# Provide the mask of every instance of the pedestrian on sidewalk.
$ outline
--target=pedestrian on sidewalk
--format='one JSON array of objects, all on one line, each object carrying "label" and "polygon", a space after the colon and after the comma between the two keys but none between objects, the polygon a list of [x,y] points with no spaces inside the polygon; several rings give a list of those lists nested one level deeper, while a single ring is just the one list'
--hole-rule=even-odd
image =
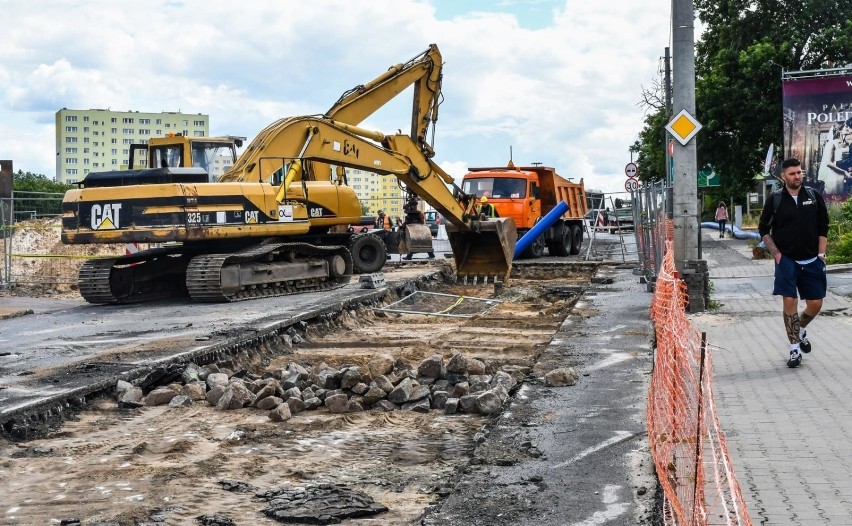
[{"label": "pedestrian on sidewalk", "polygon": [[719,238],[723,238],[725,233],[725,226],[728,219],[728,212],[724,201],[720,201],[715,213],[715,219],[718,223],[719,227]]},{"label": "pedestrian on sidewalk", "polygon": [[[792,368],[798,367],[802,360],[802,352],[808,353],[812,350],[805,329],[820,311],[826,292],[827,285],[825,255],[829,222],[826,205],[820,193],[803,187],[803,172],[800,162],[794,158],[783,161],[781,176],[784,186],[780,191],[780,199],[775,206],[775,193],[765,203],[759,224],[759,232],[767,248],[775,259],[775,273],[773,295],[782,295],[784,324],[790,345],[790,355],[786,365]],[[798,313],[799,298],[805,301],[805,307],[801,314]]]}]

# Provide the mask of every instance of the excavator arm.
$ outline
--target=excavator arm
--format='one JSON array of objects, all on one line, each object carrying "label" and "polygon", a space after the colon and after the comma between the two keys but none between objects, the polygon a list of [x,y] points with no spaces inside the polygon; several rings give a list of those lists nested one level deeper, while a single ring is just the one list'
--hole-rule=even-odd
[{"label": "excavator arm", "polygon": [[408,87],[414,85],[412,108],[411,130],[410,135],[413,141],[422,147],[428,147],[427,137],[428,129],[437,122],[439,105],[441,101],[442,59],[438,46],[432,43],[428,49],[403,64],[396,64],[386,72],[369,82],[346,91],[340,98],[323,116],[328,119],[357,126]]},{"label": "excavator arm", "polygon": [[[301,183],[311,179],[310,162],[355,168],[395,177],[442,214],[453,225],[447,230],[459,274],[508,278],[517,235],[513,219],[482,219],[478,213],[477,203],[455,186],[453,179],[422,151],[409,135],[401,134],[387,135],[348,124],[314,116],[286,118],[265,131],[261,146],[251,145],[227,177],[240,181],[277,183],[284,167],[288,168],[280,184],[276,199],[284,204],[294,196],[302,196]],[[448,185],[456,188],[452,192]]]}]

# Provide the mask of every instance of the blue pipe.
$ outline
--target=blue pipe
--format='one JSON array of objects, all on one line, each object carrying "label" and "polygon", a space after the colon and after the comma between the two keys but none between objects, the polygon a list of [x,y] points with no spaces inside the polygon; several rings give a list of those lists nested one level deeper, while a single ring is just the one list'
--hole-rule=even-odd
[{"label": "blue pipe", "polygon": [[569,210],[569,205],[563,201],[558,204],[531,229],[527,232],[517,241],[513,258],[518,258],[522,253],[528,249],[531,244],[565,213]]},{"label": "blue pipe", "polygon": [[[755,231],[744,231],[733,225],[728,224],[725,229],[731,231],[733,236],[737,239],[761,239],[760,234]],[[718,222],[702,222],[701,225],[704,228],[711,228],[718,231],[719,227]]]}]

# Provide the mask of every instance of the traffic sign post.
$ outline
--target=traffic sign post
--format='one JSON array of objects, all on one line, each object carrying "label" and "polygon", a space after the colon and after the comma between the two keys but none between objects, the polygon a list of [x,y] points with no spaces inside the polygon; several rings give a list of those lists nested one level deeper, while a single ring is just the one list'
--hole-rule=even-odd
[{"label": "traffic sign post", "polygon": [[624,186],[626,190],[632,193],[637,191],[639,187],[639,181],[633,177],[629,177],[626,181]]},{"label": "traffic sign post", "polygon": [[634,178],[637,176],[638,172],[638,168],[636,164],[632,162],[631,162],[626,165],[625,170],[625,174],[626,174],[628,178]]}]

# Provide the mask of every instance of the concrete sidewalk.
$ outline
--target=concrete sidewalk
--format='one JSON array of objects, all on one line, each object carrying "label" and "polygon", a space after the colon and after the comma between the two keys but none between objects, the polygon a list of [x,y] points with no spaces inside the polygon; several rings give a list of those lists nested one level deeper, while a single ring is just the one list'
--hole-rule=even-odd
[{"label": "concrete sidewalk", "polygon": [[691,316],[695,328],[706,333],[713,359],[714,387],[718,412],[727,437],[730,454],[753,523],[776,525],[852,525],[852,379],[852,304],[849,297],[834,292],[834,283],[849,279],[848,268],[831,269],[848,272],[843,275],[829,274],[829,293],[821,313],[807,331],[814,351],[804,356],[802,365],[796,369],[786,368],[789,346],[783,327],[780,298],[771,295],[774,265],[771,260],[753,261],[746,242],[728,239],[719,240],[705,233],[703,258],[708,260],[713,290],[711,298],[721,304],[720,309]]}]

